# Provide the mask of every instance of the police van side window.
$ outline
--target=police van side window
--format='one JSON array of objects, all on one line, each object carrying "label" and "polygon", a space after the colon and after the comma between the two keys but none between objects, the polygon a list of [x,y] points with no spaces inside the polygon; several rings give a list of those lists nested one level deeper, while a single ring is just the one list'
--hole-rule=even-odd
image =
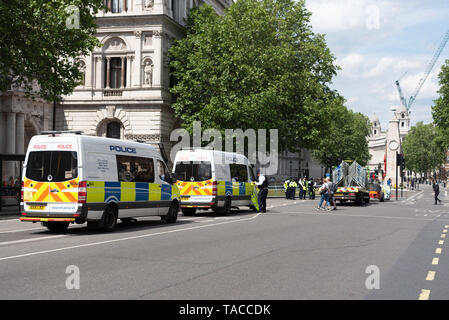
[{"label": "police van side window", "polygon": [[252,168],[253,167],[248,166],[248,168],[250,175],[250,180],[251,182],[256,181],[257,181],[256,176],[255,178],[254,172]]},{"label": "police van side window", "polygon": [[246,165],[238,164],[230,164],[230,168],[231,176],[232,180],[236,182],[248,182],[248,174],[247,167]]},{"label": "police van side window", "polygon": [[154,162],[152,158],[147,158],[126,156],[116,155],[117,163],[118,180],[124,182],[154,182]]},{"label": "police van side window", "polygon": [[170,174],[166,166],[162,161],[158,160],[158,175],[161,180],[166,182],[170,182]]}]

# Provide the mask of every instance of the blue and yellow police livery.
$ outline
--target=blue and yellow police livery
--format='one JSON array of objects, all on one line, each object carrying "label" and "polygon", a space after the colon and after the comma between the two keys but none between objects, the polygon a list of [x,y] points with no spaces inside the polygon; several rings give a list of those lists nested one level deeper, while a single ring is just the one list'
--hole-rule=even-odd
[{"label": "blue and yellow police livery", "polygon": [[118,220],[129,221],[135,217],[152,216],[160,216],[168,223],[176,222],[180,204],[180,194],[176,184],[161,156],[154,147],[141,143],[69,133],[60,133],[54,132],[47,135],[34,136],[30,142],[25,161],[22,186],[21,221],[41,222],[51,230],[64,231],[70,223],[88,223],[88,226],[113,230]]}]

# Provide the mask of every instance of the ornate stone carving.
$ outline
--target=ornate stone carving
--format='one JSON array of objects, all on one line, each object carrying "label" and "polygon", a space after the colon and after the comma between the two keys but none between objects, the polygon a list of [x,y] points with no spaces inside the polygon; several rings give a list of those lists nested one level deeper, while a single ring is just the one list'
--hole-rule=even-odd
[{"label": "ornate stone carving", "polygon": [[140,30],[136,30],[135,32],[134,30],[134,34],[137,39],[140,39],[142,35],[142,32]]},{"label": "ornate stone carving", "polygon": [[163,36],[163,32],[159,30],[155,30],[154,32],[153,30],[153,36],[155,37],[159,37],[159,38]]},{"label": "ornate stone carving", "polygon": [[106,50],[113,51],[119,51],[124,50],[126,49],[126,45],[123,40],[122,40],[118,38],[113,38],[109,40],[106,45]]},{"label": "ornate stone carving", "polygon": [[154,65],[153,65],[149,59],[148,58],[145,62],[144,67],[144,84],[147,85],[152,86],[153,70]]},{"label": "ornate stone carving", "polygon": [[145,10],[148,10],[153,9],[154,5],[154,0],[144,0],[144,6]]}]

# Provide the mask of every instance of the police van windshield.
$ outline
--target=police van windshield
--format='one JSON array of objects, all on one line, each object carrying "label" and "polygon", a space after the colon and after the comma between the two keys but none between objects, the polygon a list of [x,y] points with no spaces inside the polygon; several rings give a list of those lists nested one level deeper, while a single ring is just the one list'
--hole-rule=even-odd
[{"label": "police van windshield", "polygon": [[212,177],[211,163],[203,161],[183,161],[181,162],[177,162],[175,168],[176,178],[181,181],[203,181],[211,179]]},{"label": "police van windshield", "polygon": [[77,153],[72,151],[38,151],[34,152],[29,152],[28,161],[26,171],[26,177],[32,180],[43,182],[60,182],[73,179],[78,176],[78,172]]}]

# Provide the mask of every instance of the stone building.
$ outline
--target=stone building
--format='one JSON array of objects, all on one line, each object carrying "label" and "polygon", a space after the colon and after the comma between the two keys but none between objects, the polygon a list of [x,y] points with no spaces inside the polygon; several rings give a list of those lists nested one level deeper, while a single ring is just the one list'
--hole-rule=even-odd
[{"label": "stone building", "polygon": [[378,169],[379,165],[386,175],[386,179],[391,178],[393,182],[395,179],[396,152],[401,152],[401,144],[408,133],[410,129],[410,120],[409,113],[403,105],[392,108],[393,116],[389,123],[388,130],[383,131],[378,117],[374,114],[371,118],[371,134],[368,139],[368,145],[371,158],[368,164],[368,166],[371,172]]},{"label": "stone building", "polygon": [[177,125],[171,106],[173,101],[169,91],[170,81],[168,63],[168,50],[175,40],[185,36],[185,20],[190,9],[206,3],[214,7],[218,14],[223,14],[225,9],[231,4],[232,0],[106,0],[106,5],[110,8],[110,12],[103,12],[97,15],[97,37],[103,46],[96,49],[87,56],[79,58],[84,73],[83,82],[71,95],[65,96],[61,105],[57,107],[56,122],[56,130],[79,130],[89,135],[105,136],[121,139],[145,141],[152,144],[163,143],[168,155],[171,144],[169,140],[171,132]]}]

